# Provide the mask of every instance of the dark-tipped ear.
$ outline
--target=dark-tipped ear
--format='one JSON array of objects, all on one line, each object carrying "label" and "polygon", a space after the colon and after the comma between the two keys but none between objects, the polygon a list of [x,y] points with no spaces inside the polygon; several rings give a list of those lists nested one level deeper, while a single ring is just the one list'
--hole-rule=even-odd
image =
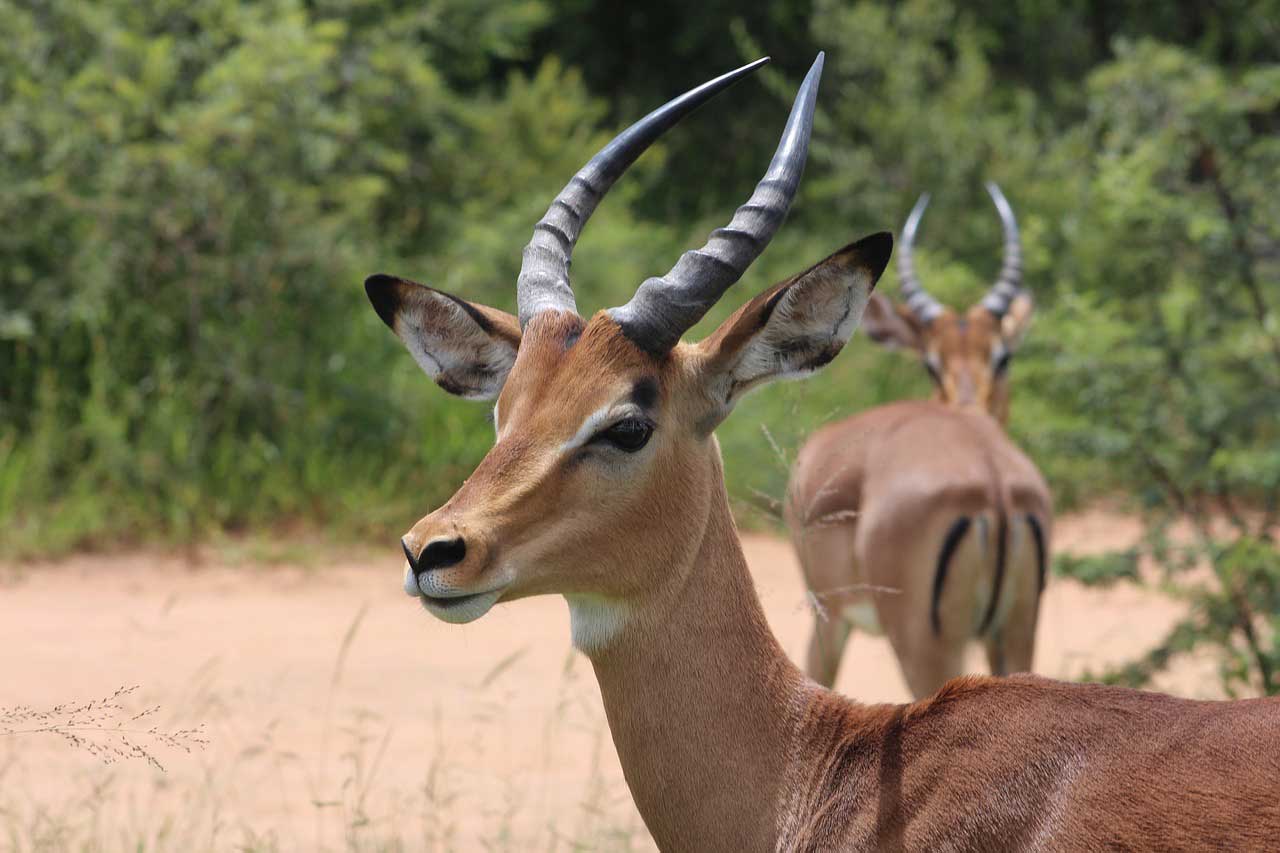
[{"label": "dark-tipped ear", "polygon": [[882,232],[848,245],[807,270],[763,292],[729,318],[697,348],[704,354],[703,380],[714,407],[705,422],[714,428],[744,393],[772,379],[804,377],[832,360],[847,342],[862,315],[866,302],[889,260],[892,249],[892,235]]},{"label": "dark-tipped ear", "polygon": [[374,275],[365,280],[366,292],[378,315],[401,339],[423,370],[447,392],[470,399],[493,399],[497,397],[515,360],[521,337],[518,320],[506,312],[465,301],[421,284],[387,275]]},{"label": "dark-tipped ear", "polygon": [[889,298],[879,294],[873,294],[863,315],[862,327],[870,339],[888,348],[902,347],[922,352],[924,347],[922,330],[918,322],[907,309],[896,306]]}]

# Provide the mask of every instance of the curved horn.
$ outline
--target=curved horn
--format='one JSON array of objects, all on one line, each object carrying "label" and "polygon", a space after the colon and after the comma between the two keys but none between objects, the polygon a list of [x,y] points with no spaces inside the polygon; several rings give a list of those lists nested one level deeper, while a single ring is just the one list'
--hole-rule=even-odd
[{"label": "curved horn", "polygon": [[1013,209],[995,182],[987,182],[986,188],[996,206],[1002,222],[1004,240],[1003,263],[997,280],[983,298],[981,304],[997,317],[1003,316],[1014,298],[1022,291],[1021,250],[1019,230]]},{"label": "curved horn", "polygon": [[768,245],[784,219],[797,190],[806,158],[824,56],[820,52],[800,87],[770,166],[748,201],[738,208],[728,226],[713,231],[704,248],[685,252],[665,276],[646,279],[628,303],[609,312],[630,339],[652,353],[668,352],[688,329],[698,322]]},{"label": "curved horn", "polygon": [[897,256],[899,283],[904,302],[921,323],[927,325],[945,310],[943,306],[923,288],[916,275],[913,257],[913,244],[921,218],[930,201],[930,194],[926,192],[921,195],[912,209],[904,226]]},{"label": "curved horn", "polygon": [[617,136],[594,156],[568,183],[535,226],[532,239],[523,251],[521,269],[517,283],[518,316],[522,329],[534,315],[546,310],[577,311],[569,279],[569,268],[573,249],[582,230],[597,205],[620,175],[659,137],[695,109],[768,61],[765,57],[714,79],[676,98],[645,116]]}]

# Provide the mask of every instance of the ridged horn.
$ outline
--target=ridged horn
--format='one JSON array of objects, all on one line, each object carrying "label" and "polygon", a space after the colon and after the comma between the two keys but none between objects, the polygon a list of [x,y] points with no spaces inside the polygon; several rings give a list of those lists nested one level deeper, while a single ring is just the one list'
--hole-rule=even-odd
[{"label": "ridged horn", "polygon": [[928,325],[944,310],[943,306],[924,289],[916,274],[913,256],[913,245],[921,218],[930,201],[930,194],[926,192],[921,195],[912,209],[904,226],[897,256],[897,264],[900,287],[904,302],[907,307],[922,324]]},{"label": "ridged horn", "polygon": [[737,209],[728,226],[713,231],[705,247],[684,253],[666,276],[647,278],[629,302],[608,312],[631,340],[652,353],[667,353],[687,330],[695,325],[764,250],[784,219],[795,196],[805,163],[825,54],[819,53],[800,87],[770,166],[748,201]]},{"label": "ridged horn", "polygon": [[1002,267],[995,283],[983,298],[981,304],[994,315],[1001,317],[1006,313],[1012,301],[1022,290],[1021,247],[1019,230],[1012,207],[996,183],[987,181],[986,188],[996,206],[1002,222],[1004,242]]},{"label": "ridged horn", "polygon": [[518,317],[522,329],[534,315],[547,310],[577,312],[569,277],[572,251],[587,221],[600,201],[619,177],[655,140],[698,107],[768,61],[765,57],[714,79],[674,99],[645,116],[618,135],[602,149],[570,180],[535,226],[532,238],[523,251],[521,268],[517,283]]}]

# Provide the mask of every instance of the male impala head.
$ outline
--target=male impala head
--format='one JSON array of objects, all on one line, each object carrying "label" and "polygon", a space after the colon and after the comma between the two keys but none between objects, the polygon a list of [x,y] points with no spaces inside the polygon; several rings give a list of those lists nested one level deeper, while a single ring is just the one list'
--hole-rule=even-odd
[{"label": "male impala head", "polygon": [[685,253],[665,276],[646,279],[628,303],[584,319],[578,315],[568,276],[571,252],[590,214],[613,183],[647,146],[689,112],[762,64],[764,59],[698,87],[644,117],[601,150],[555,198],[524,251],[517,287],[518,317],[391,276],[377,275],[365,281],[373,306],[429,374],[448,392],[475,399],[495,399],[496,444],[448,503],[421,519],[402,539],[408,564],[404,588],[445,622],[476,620],[496,602],[547,592],[563,593],[575,603],[575,632],[595,630],[578,624],[597,602],[626,604],[678,583],[708,524],[709,507],[723,486],[712,431],[743,393],[772,378],[805,375],[830,360],[847,341],[890,254],[891,235],[879,234],[850,245],[754,298],[700,344],[679,341],[765,248],[788,211],[803,169],[822,64],[820,54],[799,90],[773,161],[748,202],[698,250]]},{"label": "male impala head", "polygon": [[868,335],[886,346],[903,346],[919,353],[934,383],[937,398],[948,404],[985,409],[1002,422],[1008,418],[1008,365],[1028,326],[1033,310],[1032,296],[1021,285],[1021,248],[1017,222],[1011,207],[996,183],[987,183],[987,189],[995,203],[1004,229],[1004,258],[998,278],[980,302],[961,314],[941,304],[923,288],[915,272],[912,250],[918,225],[930,198],[927,192],[920,197],[904,225],[897,264],[904,303],[896,306],[886,297],[878,294],[871,298],[863,323]]}]

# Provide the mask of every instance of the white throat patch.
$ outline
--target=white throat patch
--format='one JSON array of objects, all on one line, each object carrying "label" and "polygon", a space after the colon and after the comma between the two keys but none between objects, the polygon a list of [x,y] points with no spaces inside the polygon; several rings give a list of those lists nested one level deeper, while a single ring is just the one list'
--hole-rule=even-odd
[{"label": "white throat patch", "polygon": [[630,608],[624,603],[593,595],[565,595],[571,618],[571,633],[573,646],[585,654],[603,650],[628,622]]}]

